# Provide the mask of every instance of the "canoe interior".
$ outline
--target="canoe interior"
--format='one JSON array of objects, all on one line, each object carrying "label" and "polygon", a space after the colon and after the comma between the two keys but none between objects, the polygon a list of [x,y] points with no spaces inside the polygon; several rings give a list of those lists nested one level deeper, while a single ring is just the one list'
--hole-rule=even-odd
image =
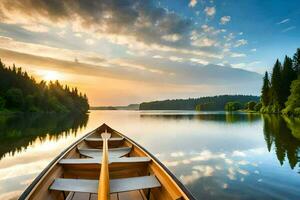
[{"label": "canoe interior", "polygon": [[121,159],[139,159],[144,158],[149,160],[139,162],[134,160],[129,162],[125,161],[119,162],[113,162],[109,164],[109,176],[110,180],[125,178],[130,178],[147,176],[152,175],[159,181],[160,187],[121,192],[110,194],[110,200],[123,200],[130,199],[135,200],[150,199],[154,200],[155,199],[167,200],[172,199],[194,199],[192,196],[170,172],[157,160],[148,152],[125,136],[109,127],[105,123],[98,128],[85,136],[72,145],[64,152],[59,156],[48,167],[32,184],[22,195],[19,199],[36,199],[57,200],[61,200],[65,199],[72,200],[80,199],[85,200],[89,200],[98,199],[97,194],[95,193],[78,192],[70,191],[61,191],[51,190],[50,188],[54,181],[60,178],[82,180],[99,180],[101,164],[96,162],[84,164],[73,162],[66,164],[62,164],[62,161],[69,161],[70,158],[80,162],[83,159],[90,159],[92,158],[81,154],[79,150],[83,150],[89,153],[89,151],[99,151],[100,156],[102,147],[101,134],[106,131],[111,133],[111,138],[108,142],[109,153],[112,150],[111,156],[116,152],[121,152]]}]

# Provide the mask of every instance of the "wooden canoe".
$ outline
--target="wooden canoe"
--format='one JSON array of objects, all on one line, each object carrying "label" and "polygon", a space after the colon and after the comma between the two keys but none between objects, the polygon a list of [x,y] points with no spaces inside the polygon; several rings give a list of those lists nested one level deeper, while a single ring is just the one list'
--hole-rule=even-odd
[{"label": "wooden canoe", "polygon": [[142,147],[124,135],[111,128],[108,125],[104,124],[93,131],[85,135],[80,139],[64,151],[49,164],[45,169],[20,196],[20,200],[31,199],[60,200],[64,199],[73,200],[104,200],[108,199],[113,200],[124,200],[128,199],[137,200],[155,199],[162,200],[179,200],[195,199],[176,177],[159,161],[151,154]]}]

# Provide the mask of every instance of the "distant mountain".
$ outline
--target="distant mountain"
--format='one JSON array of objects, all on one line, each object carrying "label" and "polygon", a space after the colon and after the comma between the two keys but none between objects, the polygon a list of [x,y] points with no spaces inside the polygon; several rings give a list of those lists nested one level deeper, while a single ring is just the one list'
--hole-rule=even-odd
[{"label": "distant mountain", "polygon": [[202,105],[203,110],[224,110],[226,102],[232,102],[237,101],[243,104],[244,104],[250,101],[254,101],[258,102],[260,97],[256,96],[248,95],[219,95],[221,96],[202,97],[198,98],[182,99],[167,100],[161,101],[145,102],[140,104],[140,110],[195,110],[197,105]]}]

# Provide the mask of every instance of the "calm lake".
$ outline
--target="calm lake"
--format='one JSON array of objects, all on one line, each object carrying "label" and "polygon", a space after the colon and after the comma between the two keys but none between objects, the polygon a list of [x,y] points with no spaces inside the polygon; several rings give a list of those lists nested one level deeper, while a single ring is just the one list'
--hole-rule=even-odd
[{"label": "calm lake", "polygon": [[215,112],[167,111],[92,111],[88,116],[28,116],[8,118],[0,117],[0,199],[16,199],[20,194],[43,169],[64,149],[84,134],[96,128],[104,122],[133,139],[159,158],[186,186],[197,199],[300,199],[299,148],[300,150],[300,122],[274,115],[268,115]]}]

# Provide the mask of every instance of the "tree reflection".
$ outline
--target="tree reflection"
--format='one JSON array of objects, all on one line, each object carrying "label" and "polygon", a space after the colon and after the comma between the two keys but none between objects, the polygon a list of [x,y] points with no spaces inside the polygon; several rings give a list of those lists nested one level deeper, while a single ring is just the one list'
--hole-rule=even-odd
[{"label": "tree reflection", "polygon": [[31,115],[23,115],[19,116],[9,117],[0,116],[0,160],[7,153],[15,154],[15,153],[27,148],[30,145],[37,139],[44,141],[47,136],[52,140],[58,140],[60,136],[66,136],[70,134],[76,134],[79,129],[86,127],[88,119],[88,114],[76,115],[59,115],[49,114],[47,115],[33,114]]},{"label": "tree reflection", "polygon": [[142,118],[149,118],[171,120],[194,120],[196,119],[202,121],[213,121],[227,123],[238,123],[245,122],[249,123],[250,122],[254,122],[260,120],[261,118],[260,114],[248,113],[228,112],[224,112],[226,113],[204,113],[194,114],[196,113],[190,114],[178,114],[174,113],[164,114],[163,113],[157,114],[140,114],[141,119]]},{"label": "tree reflection", "polygon": [[273,146],[277,157],[281,165],[283,164],[287,157],[290,167],[293,169],[299,161],[299,157],[298,155],[300,147],[300,142],[299,138],[300,126],[299,121],[285,117],[281,117],[280,115],[263,115],[264,125],[264,135],[267,146],[270,152]]}]

